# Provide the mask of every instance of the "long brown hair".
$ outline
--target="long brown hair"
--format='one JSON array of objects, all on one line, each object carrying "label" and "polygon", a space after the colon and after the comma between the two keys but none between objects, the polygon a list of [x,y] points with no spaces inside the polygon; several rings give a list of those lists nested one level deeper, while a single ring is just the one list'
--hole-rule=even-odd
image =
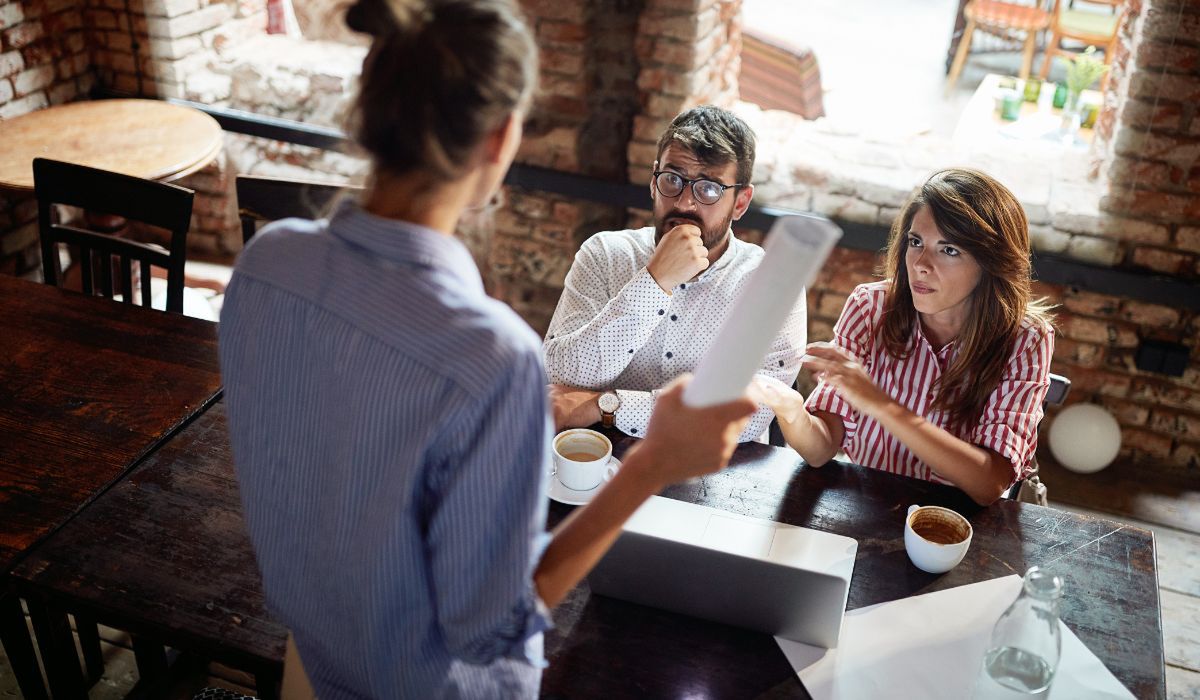
[{"label": "long brown hair", "polygon": [[537,80],[537,48],[520,12],[512,0],[358,0],[348,10],[345,21],[350,28],[374,37],[364,64],[349,126],[358,141],[372,156],[375,166],[398,174],[420,169],[440,179],[454,179],[467,167],[470,154],[488,133],[500,126],[511,113],[525,111]]},{"label": "long brown hair", "polygon": [[910,342],[919,320],[911,294],[906,263],[907,240],[915,213],[927,206],[938,230],[947,241],[969,253],[981,268],[981,278],[970,299],[970,313],[956,340],[958,348],[954,359],[940,381],[932,408],[949,414],[951,426],[961,427],[978,420],[990,394],[997,387],[1023,323],[1028,318],[1040,332],[1048,332],[1052,320],[1046,300],[1031,298],[1031,249],[1026,215],[1013,193],[987,174],[971,169],[955,168],[935,172],[906,204],[892,226],[883,273],[893,281],[886,294],[880,336],[887,353],[901,359],[911,352]]}]

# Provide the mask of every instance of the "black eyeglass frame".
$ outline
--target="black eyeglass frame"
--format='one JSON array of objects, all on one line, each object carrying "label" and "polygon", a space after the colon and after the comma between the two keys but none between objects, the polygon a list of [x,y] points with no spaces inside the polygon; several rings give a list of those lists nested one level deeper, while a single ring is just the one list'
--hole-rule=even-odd
[{"label": "black eyeglass frame", "polygon": [[[709,206],[717,204],[723,197],[725,190],[745,187],[747,183],[736,183],[727,185],[709,178],[688,179],[673,171],[665,170],[659,170],[652,173],[655,189],[662,196],[673,199],[679,197],[687,187],[691,186],[693,198],[699,203]],[[695,186],[699,182],[707,182],[721,189],[720,194],[712,202],[707,202],[700,198]],[[680,179],[682,184],[678,193],[671,195],[664,193],[659,183],[659,178],[665,174],[671,175]]]}]

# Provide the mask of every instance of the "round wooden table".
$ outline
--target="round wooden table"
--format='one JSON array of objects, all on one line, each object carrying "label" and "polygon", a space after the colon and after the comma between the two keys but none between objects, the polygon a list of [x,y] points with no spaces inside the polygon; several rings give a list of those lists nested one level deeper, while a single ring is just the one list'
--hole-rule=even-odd
[{"label": "round wooden table", "polygon": [[0,187],[26,191],[33,190],[32,161],[36,156],[65,161],[153,180],[171,181],[195,172],[209,164],[219,153],[223,145],[222,130],[212,117],[197,110],[157,100],[114,99],[70,103],[32,112],[0,123]]}]

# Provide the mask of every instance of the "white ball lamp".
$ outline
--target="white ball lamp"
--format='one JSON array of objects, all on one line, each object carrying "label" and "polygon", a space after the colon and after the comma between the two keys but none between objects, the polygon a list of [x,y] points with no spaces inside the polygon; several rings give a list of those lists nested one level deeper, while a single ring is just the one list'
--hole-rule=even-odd
[{"label": "white ball lamp", "polygon": [[1101,471],[1114,460],[1120,448],[1121,438],[1120,427],[1116,419],[1100,405],[1082,403],[1070,406],[1059,412],[1052,423],[1049,434],[1050,450],[1056,460],[1064,467],[1074,472],[1087,474]]}]

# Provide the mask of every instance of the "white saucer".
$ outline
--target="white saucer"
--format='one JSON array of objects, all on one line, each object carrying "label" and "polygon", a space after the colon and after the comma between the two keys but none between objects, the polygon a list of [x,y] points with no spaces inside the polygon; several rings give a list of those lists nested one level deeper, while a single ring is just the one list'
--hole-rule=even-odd
[{"label": "white saucer", "polygon": [[[606,477],[600,484],[590,490],[576,490],[568,488],[559,481],[555,475],[551,474],[549,480],[548,496],[551,500],[568,505],[582,505],[588,503],[601,489],[610,477]],[[621,466],[621,461],[614,457],[610,457],[609,465],[615,466],[618,471]]]}]

